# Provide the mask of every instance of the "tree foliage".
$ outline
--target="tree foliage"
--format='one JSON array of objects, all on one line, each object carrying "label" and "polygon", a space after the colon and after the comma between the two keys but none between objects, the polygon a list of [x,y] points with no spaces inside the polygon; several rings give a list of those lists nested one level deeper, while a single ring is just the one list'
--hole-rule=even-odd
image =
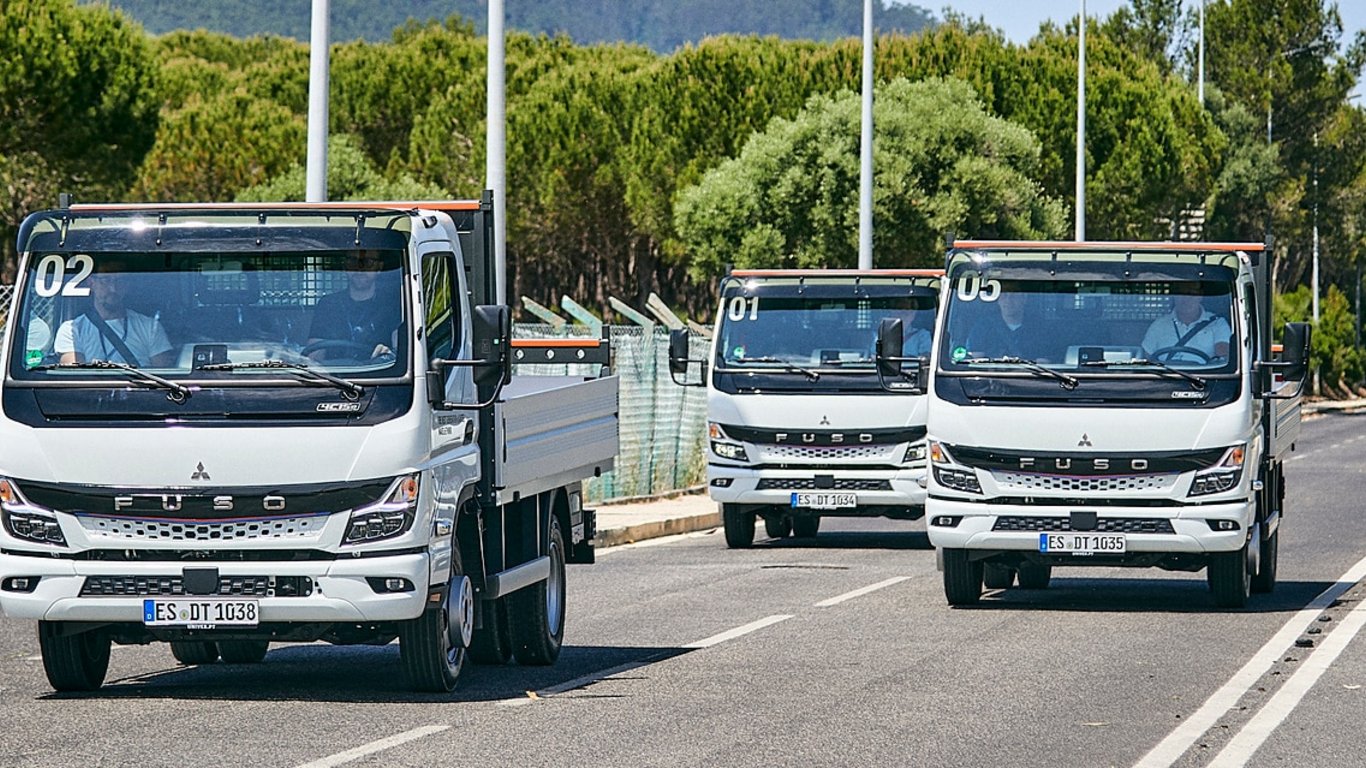
[{"label": "tree foliage", "polygon": [[[1034,239],[1060,236],[1066,227],[1063,204],[1047,197],[1031,174],[1037,172],[1041,147],[1029,131],[988,114],[968,84],[955,79],[912,83],[901,78],[881,88],[875,98],[873,249],[880,267],[936,266],[941,260],[943,236],[962,231],[985,237]],[[856,266],[858,261],[861,98],[847,90],[833,96],[815,95],[795,120],[779,118],[748,141],[738,155],[707,173],[699,184],[680,192],[676,212],[678,233],[694,249],[693,271],[698,278],[719,275],[725,266],[807,268]]]}]

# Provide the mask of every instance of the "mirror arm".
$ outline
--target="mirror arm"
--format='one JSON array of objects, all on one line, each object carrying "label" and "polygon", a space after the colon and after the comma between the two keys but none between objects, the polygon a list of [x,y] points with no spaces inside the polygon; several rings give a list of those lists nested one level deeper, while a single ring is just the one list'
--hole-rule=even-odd
[{"label": "mirror arm", "polygon": [[[875,369],[877,373],[879,385],[883,391],[901,394],[907,394],[906,390],[893,388],[888,383],[881,366],[875,363]],[[907,362],[928,363],[928,357],[884,356],[879,356],[875,360],[894,362],[899,364]],[[902,368],[898,373],[903,380],[914,381],[915,387],[920,392],[914,392],[910,394],[923,394],[927,392],[926,381],[922,381],[917,366],[917,372],[913,380]]]},{"label": "mirror arm", "polygon": [[[1261,393],[1261,397],[1265,399],[1293,399],[1302,396],[1309,377],[1307,375],[1298,380],[1294,393],[1282,394],[1281,389],[1269,390]],[[1260,370],[1274,370],[1294,367],[1296,363],[1280,361],[1258,361],[1255,365]]]},{"label": "mirror arm", "polygon": [[[432,406],[438,410],[479,410],[487,407],[498,401],[504,385],[504,378],[500,377],[499,381],[489,399],[481,403],[473,404],[458,403],[444,400],[432,401]],[[432,359],[433,371],[439,374],[447,367],[473,367],[483,365],[497,365],[506,363],[489,363],[477,360],[455,360],[440,358]]]},{"label": "mirror arm", "polygon": [[[670,377],[674,384],[686,387],[701,387],[705,385],[706,376],[707,360],[687,358],[685,363],[699,363],[702,368],[700,380],[696,382],[690,382],[686,381],[686,372],[682,374],[685,380],[680,381],[679,374],[675,374],[670,368]],[[670,362],[676,362],[680,358],[674,358]]]}]

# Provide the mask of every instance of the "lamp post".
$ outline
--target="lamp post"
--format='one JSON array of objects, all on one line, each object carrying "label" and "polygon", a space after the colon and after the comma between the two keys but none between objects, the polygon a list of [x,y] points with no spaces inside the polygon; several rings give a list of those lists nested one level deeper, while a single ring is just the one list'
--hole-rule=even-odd
[{"label": "lamp post", "polygon": [[327,150],[329,103],[329,71],[330,35],[329,0],[312,0],[310,51],[309,107],[307,123],[306,190],[305,198],[307,202],[325,202],[327,198]]},{"label": "lamp post", "polygon": [[1200,0],[1199,11],[1199,32],[1198,55],[1198,86],[1197,91],[1198,99],[1202,106],[1204,105],[1204,81],[1205,59],[1205,8],[1206,0]]},{"label": "lamp post", "polygon": [[872,0],[864,0],[863,18],[862,67],[862,101],[861,124],[859,240],[858,267],[862,270],[873,269],[872,241],[873,151],[873,47]]},{"label": "lamp post", "polygon": [[1085,59],[1086,5],[1085,0],[1080,1],[1077,91],[1077,125],[1075,193],[1076,199],[1075,222],[1075,241],[1085,241]]},{"label": "lamp post", "polygon": [[488,5],[486,147],[486,187],[493,192],[494,227],[495,279],[496,303],[505,303],[507,294],[506,285],[506,230],[505,129],[505,63],[504,8],[503,0],[489,0]]}]

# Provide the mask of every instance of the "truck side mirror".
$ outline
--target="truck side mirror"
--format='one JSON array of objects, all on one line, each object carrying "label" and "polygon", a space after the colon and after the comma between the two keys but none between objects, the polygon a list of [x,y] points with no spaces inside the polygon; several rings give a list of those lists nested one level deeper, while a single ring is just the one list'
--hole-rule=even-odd
[{"label": "truck side mirror", "polygon": [[511,339],[510,311],[506,305],[479,305],[474,308],[471,328],[474,360],[473,378],[479,386],[486,387],[510,380],[511,368],[507,363]]},{"label": "truck side mirror", "polygon": [[1311,347],[1311,324],[1300,322],[1291,322],[1284,326],[1282,345],[1283,376],[1285,380],[1297,382],[1303,380],[1307,373]]},{"label": "truck side mirror", "polygon": [[668,364],[671,375],[678,376],[686,374],[688,366],[689,347],[690,335],[687,329],[675,329],[670,332],[669,343],[669,357]]},{"label": "truck side mirror", "polygon": [[878,330],[875,350],[876,362],[880,377],[889,378],[899,378],[902,369],[901,360],[904,341],[903,321],[899,318],[886,317],[881,320]]}]

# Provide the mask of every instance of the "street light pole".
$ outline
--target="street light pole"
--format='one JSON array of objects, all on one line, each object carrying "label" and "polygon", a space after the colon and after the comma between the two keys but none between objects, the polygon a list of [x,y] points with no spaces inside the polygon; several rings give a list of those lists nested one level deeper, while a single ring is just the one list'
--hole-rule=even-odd
[{"label": "street light pole", "polygon": [[1204,105],[1204,86],[1205,54],[1205,0],[1200,0],[1199,13],[1199,33],[1198,56],[1198,98],[1202,106]]},{"label": "street light pole", "polygon": [[1079,20],[1079,49],[1078,53],[1076,167],[1075,190],[1076,201],[1075,222],[1075,241],[1085,241],[1085,65],[1086,0],[1081,0],[1081,8]]},{"label": "street light pole", "polygon": [[312,0],[310,52],[309,109],[307,123],[306,191],[305,202],[325,202],[327,198],[327,147],[329,111],[329,66],[330,38],[329,0]]},{"label": "street light pole", "polygon": [[506,237],[505,124],[505,63],[504,8],[503,0],[488,0],[487,106],[486,117],[486,186],[493,192],[494,220],[494,236],[496,303],[506,303]]},{"label": "street light pole", "polygon": [[873,268],[872,237],[873,214],[872,210],[873,182],[873,45],[872,0],[864,0],[863,19],[861,137],[860,166],[859,256],[858,265],[860,270],[868,270]]}]

